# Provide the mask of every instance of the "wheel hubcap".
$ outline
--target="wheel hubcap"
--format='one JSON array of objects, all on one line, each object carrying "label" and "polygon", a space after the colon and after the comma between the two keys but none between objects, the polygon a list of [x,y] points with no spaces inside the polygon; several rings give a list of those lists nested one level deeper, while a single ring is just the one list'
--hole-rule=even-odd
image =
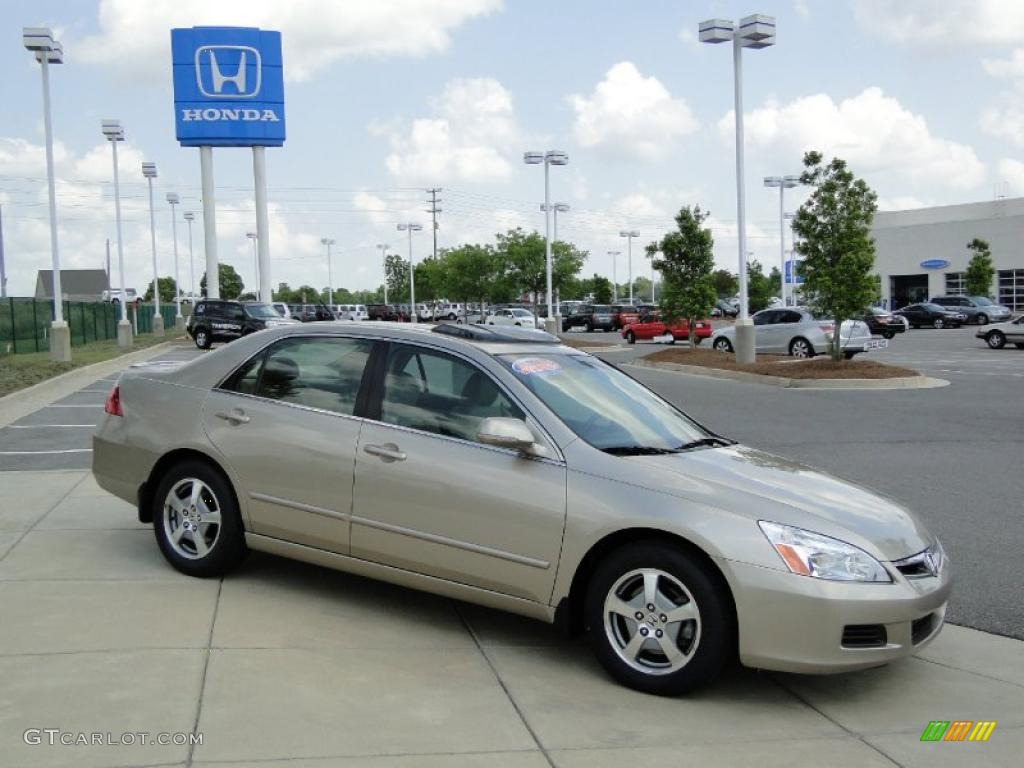
[{"label": "wheel hubcap", "polygon": [[700,611],[689,590],[674,576],[658,569],[637,569],[622,576],[609,591],[604,604],[604,628],[609,642],[620,658],[633,669],[652,675],[664,675],[678,671],[691,660],[699,645],[701,633]]},{"label": "wheel hubcap", "polygon": [[806,343],[802,342],[796,342],[793,346],[793,356],[799,358],[804,358],[808,356],[808,351]]},{"label": "wheel hubcap", "polygon": [[197,478],[185,478],[176,483],[168,493],[164,503],[162,522],[167,539],[176,553],[187,559],[202,559],[218,544],[221,527],[221,508],[216,497],[208,486]]}]

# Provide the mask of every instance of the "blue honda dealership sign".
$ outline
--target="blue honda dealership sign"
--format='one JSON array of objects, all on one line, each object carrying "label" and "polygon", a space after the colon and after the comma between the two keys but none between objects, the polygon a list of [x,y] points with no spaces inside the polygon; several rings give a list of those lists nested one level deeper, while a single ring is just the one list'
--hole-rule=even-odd
[{"label": "blue honda dealership sign", "polygon": [[182,146],[281,146],[285,139],[284,90],[280,33],[256,28],[228,27],[192,27],[171,30],[176,137]]},{"label": "blue honda dealership sign", "polygon": [[790,259],[785,261],[785,284],[802,284],[805,282],[803,277],[798,274],[794,275],[794,264],[799,264],[802,260],[795,260]]}]

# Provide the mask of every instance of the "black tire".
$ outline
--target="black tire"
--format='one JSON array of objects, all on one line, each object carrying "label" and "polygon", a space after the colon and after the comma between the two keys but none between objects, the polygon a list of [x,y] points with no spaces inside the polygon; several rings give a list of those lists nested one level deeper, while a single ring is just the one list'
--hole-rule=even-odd
[{"label": "black tire", "polygon": [[935,318],[932,322],[932,327],[938,330],[944,328],[946,324],[943,318]]},{"label": "black tire", "polygon": [[979,313],[975,318],[978,325],[986,325],[990,322],[988,316],[984,313]]},{"label": "black tire", "polygon": [[458,318],[457,317],[454,313],[450,313],[447,317],[448,320],[455,320]]},{"label": "black tire", "polygon": [[[678,695],[713,681],[735,654],[735,621],[731,601],[720,581],[702,561],[679,546],[655,540],[637,542],[615,550],[600,563],[589,582],[584,605],[584,615],[588,626],[590,644],[597,659],[613,678],[626,686],[642,692],[659,695]],[[605,599],[620,584],[628,584],[632,574],[642,569],[653,570],[672,578],[658,582],[670,588],[681,584],[688,594],[676,591],[685,606],[693,602],[698,618],[681,622],[675,629],[677,635],[674,644],[688,659],[673,672],[664,668],[666,658],[657,647],[664,641],[653,638],[655,632],[664,631],[663,638],[670,638],[672,623],[658,623],[665,618],[669,596],[659,590],[653,612],[639,606],[645,615],[643,622],[611,615],[606,624]],[[632,666],[620,656],[620,634],[630,632],[631,621],[633,634],[646,630],[650,636],[634,659],[637,667]]]},{"label": "black tire", "polygon": [[208,349],[212,346],[212,341],[208,330],[201,327],[194,330],[194,342],[199,349]]},{"label": "black tire", "polygon": [[1024,350],[1024,343],[1015,343],[1016,348]]},{"label": "black tire", "polygon": [[[187,460],[171,467],[160,480],[153,496],[152,517],[156,539],[163,555],[173,567],[185,574],[198,577],[216,577],[224,575],[241,563],[248,551],[244,536],[244,530],[234,494],[230,484],[222,474],[208,463],[198,460]],[[166,504],[172,489],[189,480],[200,480],[212,493],[213,499],[207,501],[208,508],[216,507],[220,516],[220,523],[207,553],[201,556],[188,557],[178,552],[171,540]],[[189,514],[196,515],[194,507]]]},{"label": "black tire", "polygon": [[895,335],[894,331],[889,330],[882,332],[883,339],[884,338],[888,340],[889,340],[893,339]]},{"label": "black tire", "polygon": [[594,331],[594,327],[592,323],[588,322],[585,327],[586,332],[591,333]]},{"label": "black tire", "polygon": [[733,348],[731,343],[726,337],[720,337],[713,342],[713,347],[716,351],[723,352],[732,352]]},{"label": "black tire", "polygon": [[1006,336],[1002,331],[996,330],[991,331],[985,336],[985,340],[989,347],[993,349],[1002,349],[1006,343]]},{"label": "black tire", "polygon": [[789,347],[789,355],[796,358],[805,359],[813,358],[816,354],[812,344],[807,340],[802,337],[797,337],[792,340]]},{"label": "black tire", "polygon": [[635,344],[636,340],[635,333],[630,330],[626,332],[625,337],[628,344]]},{"label": "black tire", "polygon": [[846,360],[850,360],[854,359],[854,358],[857,353],[853,352],[844,352],[844,357]]}]

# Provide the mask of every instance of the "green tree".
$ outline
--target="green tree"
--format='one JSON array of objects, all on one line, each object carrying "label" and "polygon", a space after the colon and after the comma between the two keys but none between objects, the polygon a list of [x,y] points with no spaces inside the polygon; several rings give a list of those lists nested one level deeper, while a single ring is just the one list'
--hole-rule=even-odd
[{"label": "green tree", "polygon": [[967,294],[973,296],[989,296],[995,274],[995,270],[988,241],[975,238],[967,246],[968,250],[973,252],[964,275],[964,283]]},{"label": "green tree", "polygon": [[501,276],[501,265],[493,249],[487,246],[468,244],[444,252],[443,256],[447,263],[445,279],[445,291],[451,299],[464,302],[478,302],[482,305],[489,300],[494,300],[494,290]]},{"label": "green tree", "polygon": [[841,359],[840,330],[844,321],[862,312],[872,301],[875,287],[872,275],[875,248],[870,229],[877,206],[877,196],[863,180],[855,177],[842,159],[836,158],[824,165],[822,153],[814,151],[805,154],[801,184],[814,188],[812,194],[798,210],[792,223],[796,241],[795,250],[804,258],[797,271],[804,279],[803,292],[813,310],[833,318],[836,330],[830,347],[833,360]]},{"label": "green tree", "polygon": [[713,247],[713,237],[710,229],[703,226],[708,214],[698,206],[682,207],[675,218],[677,229],[664,235],[661,240],[651,243],[647,248],[647,252],[652,258],[654,267],[662,274],[662,289],[660,299],[660,307],[666,320],[687,319],[690,346],[694,347],[695,321],[708,315],[713,307],[716,297],[712,271],[714,266]]},{"label": "green tree", "polygon": [[607,278],[595,273],[590,280],[590,291],[593,295],[593,301],[597,304],[610,304],[613,299],[612,282]]},{"label": "green tree", "polygon": [[[769,307],[775,293],[772,276],[765,276],[762,265],[756,260],[751,260],[747,267],[748,291],[748,306],[751,313],[757,312]],[[773,269],[773,276],[778,277],[778,269]]]},{"label": "green tree", "polygon": [[[174,303],[176,287],[174,277],[158,277],[158,283],[161,303],[166,304],[170,304]],[[143,299],[146,303],[152,301],[153,297],[153,288],[152,281],[150,281]]]},{"label": "green tree", "polygon": [[409,299],[409,263],[397,253],[387,253],[385,261],[385,277],[388,289],[389,301],[393,303],[407,303]]},{"label": "green tree", "polygon": [[[218,278],[220,297],[227,299],[235,299],[243,293],[244,285],[240,276],[236,271],[233,266],[223,263],[218,263]],[[205,271],[200,281],[201,295],[205,297],[207,294],[206,275]]]},{"label": "green tree", "polygon": [[425,259],[415,265],[415,289],[417,302],[433,302],[444,298],[444,288],[447,272],[447,261],[440,255],[436,258],[430,257]]},{"label": "green tree", "polygon": [[739,292],[738,277],[727,269],[717,269],[712,274],[712,278],[716,293],[719,298],[724,299],[730,298],[734,296]]},{"label": "green tree", "polygon": [[[495,250],[509,286],[515,292],[531,294],[536,314],[538,304],[546,293],[546,255],[544,239],[536,232],[526,233],[520,227],[497,235],[497,245]],[[552,244],[552,291],[559,291],[564,287],[571,288],[573,279],[578,275],[588,254],[570,243],[559,241]]]},{"label": "green tree", "polygon": [[580,250],[572,243],[564,241],[557,241],[552,244],[552,287],[557,296],[561,296],[572,290],[574,285],[590,252]]}]

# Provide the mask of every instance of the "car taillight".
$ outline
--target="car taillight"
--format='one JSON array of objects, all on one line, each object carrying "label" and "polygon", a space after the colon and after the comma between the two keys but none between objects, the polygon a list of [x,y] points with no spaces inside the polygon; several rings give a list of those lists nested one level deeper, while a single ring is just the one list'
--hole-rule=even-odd
[{"label": "car taillight", "polygon": [[115,384],[107,398],[105,404],[104,409],[106,414],[123,417],[123,412],[120,400],[119,385]]},{"label": "car taillight", "polygon": [[824,323],[819,326],[822,331],[826,332],[830,332],[834,331],[834,324],[830,323]]}]

